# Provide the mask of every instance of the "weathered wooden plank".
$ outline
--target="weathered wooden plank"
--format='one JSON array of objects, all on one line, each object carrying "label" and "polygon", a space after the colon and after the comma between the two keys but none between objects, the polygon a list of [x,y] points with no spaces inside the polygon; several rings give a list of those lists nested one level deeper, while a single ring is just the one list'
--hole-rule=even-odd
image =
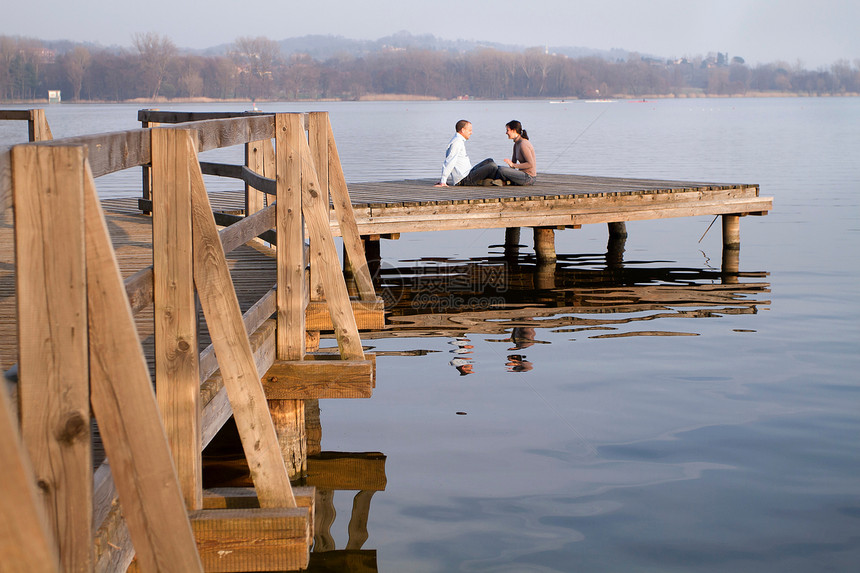
[{"label": "weathered wooden plank", "polygon": [[[256,492],[253,488],[241,487],[223,487],[204,490],[203,494],[204,504],[203,509],[251,509],[260,507]],[[298,507],[313,507],[315,488],[311,486],[297,486],[293,488]]]},{"label": "weathered wooden plank", "polygon": [[[232,409],[230,405],[223,379],[219,371],[215,371],[201,386],[203,447],[207,446],[224,424],[232,415]],[[258,372],[266,372],[275,359],[275,320],[266,320],[249,338]]]},{"label": "weathered wooden plank", "polygon": [[194,238],[194,278],[227,391],[257,491],[262,503],[267,507],[295,507],[295,502],[270,415],[267,409],[264,395],[237,299],[211,209],[202,176],[195,157],[188,161],[192,179],[193,226]]},{"label": "weathered wooden plank", "polygon": [[256,115],[237,118],[218,119],[183,123],[182,128],[197,130],[197,152],[202,152],[214,149],[244,144],[248,142],[274,138],[274,123],[271,115]]},{"label": "weathered wooden plank", "polygon": [[42,148],[35,146],[19,146],[12,149],[16,217],[15,234],[19,348],[19,397],[22,437],[34,469],[51,529],[58,543],[61,563],[67,570],[87,570],[92,567],[90,510],[92,502],[90,422],[87,336],[87,306],[84,207],[84,150],[78,147]]},{"label": "weathered wooden plank", "polygon": [[[303,164],[303,170],[314,170],[316,175],[319,186],[318,190],[320,197],[317,207],[320,211],[319,216],[327,221],[329,212],[329,180],[328,139],[329,134],[327,112],[313,112],[308,114],[308,135],[310,154],[310,164]],[[321,271],[323,263],[318,254],[320,252],[311,245],[310,252],[311,258],[309,268],[309,301],[322,301],[325,295],[322,282]]]},{"label": "weathered wooden plank", "polygon": [[24,449],[19,440],[16,421],[6,391],[0,391],[0,465],[3,469],[0,474],[0,558],[4,571],[19,573],[44,572],[51,573],[60,571],[58,557],[54,541],[43,512],[43,505],[36,492],[34,474]]},{"label": "weathered wooden plank", "polygon": [[149,128],[125,131],[66,138],[43,143],[43,145],[64,145],[83,146],[87,147],[88,159],[94,178],[118,171],[147,164],[151,161]]},{"label": "weathered wooden plank", "polygon": [[309,558],[309,547],[312,541],[308,507],[287,508],[235,509],[208,510],[192,513],[191,519],[202,561],[207,572],[264,571],[282,571],[303,569],[307,567]]},{"label": "weathered wooden plank", "polygon": [[[302,210],[311,240],[311,250],[316,252],[317,264],[322,266],[320,274],[334,327],[335,334],[342,358],[360,360],[364,358],[357,326],[349,301],[349,296],[342,272],[339,267],[339,260],[330,231],[326,209],[321,206],[322,199],[315,173],[311,170],[302,170]],[[310,150],[306,141],[302,138],[299,142],[303,165],[312,165]]]},{"label": "weathered wooden plank", "polygon": [[91,399],[114,479],[137,555],[145,570],[184,571],[203,571],[186,512],[172,457],[161,422],[147,367],[119,271],[91,172],[87,169],[85,180],[85,205],[86,219],[91,385]]},{"label": "weathered wooden plank", "polygon": [[0,120],[29,120],[30,116],[30,110],[22,109],[24,110],[0,110]]},{"label": "weathered wooden plank", "polygon": [[34,109],[29,111],[29,126],[29,139],[31,142],[42,141],[48,141],[53,139],[52,133],[46,118],[44,109]]},{"label": "weathered wooden plank", "polygon": [[371,397],[373,388],[374,366],[372,360],[338,360],[322,361],[304,360],[302,361],[275,361],[262,378],[264,389],[269,400],[299,399],[366,398]]},{"label": "weathered wooden plank", "polygon": [[159,407],[188,510],[201,509],[202,476],[197,327],[197,313],[194,290],[192,247],[190,158],[197,158],[190,146],[190,132],[169,128],[152,129],[152,190],[158,199],[153,206],[153,250],[156,393]]},{"label": "weathered wooden plank", "polygon": [[270,205],[261,209],[220,231],[221,241],[226,254],[231,252],[238,247],[265,233],[276,226],[276,212],[275,205]]},{"label": "weathered wooden plank", "polygon": [[343,240],[345,253],[352,266],[360,298],[364,300],[372,300],[376,299],[373,283],[367,263],[364,245],[357,227],[353,210],[352,203],[340,160],[334,136],[330,122],[327,115],[326,120],[328,135],[328,160],[329,186],[331,193],[335,217]]},{"label": "weathered wooden plank", "polygon": [[427,231],[490,228],[503,228],[517,226],[537,226],[576,225],[613,222],[734,213],[768,212],[772,207],[772,199],[766,197],[717,201],[691,201],[650,208],[627,206],[582,209],[564,208],[545,210],[520,211],[515,208],[494,212],[473,213],[468,216],[440,216],[435,213],[415,213],[408,216],[374,216],[366,219],[359,215],[357,221],[360,232],[366,234],[409,231],[414,232]]},{"label": "weathered wooden plank", "polygon": [[0,147],[0,218],[4,215],[7,208],[11,207],[13,203],[11,168],[11,155],[9,147]]},{"label": "weathered wooden plank", "polygon": [[[250,336],[260,328],[276,311],[276,292],[274,288],[263,297],[243,314],[243,322],[245,327],[246,333]],[[210,377],[217,369],[217,361],[214,350],[214,346],[211,344],[200,353],[200,372],[201,382]]]},{"label": "weathered wooden plank", "polygon": [[302,216],[301,167],[302,154],[300,144],[304,137],[300,119],[296,114],[277,114],[276,122],[277,237],[280,245],[277,252],[277,266],[278,358],[284,360],[301,359],[304,354],[305,343],[304,336],[304,314],[307,297],[304,278],[305,264]]},{"label": "weathered wooden plank", "polygon": [[[374,300],[363,300],[351,299],[350,304],[359,330],[374,330],[384,328],[385,322],[385,303],[381,297]],[[330,315],[328,303],[324,301],[309,302],[306,311],[306,328],[309,330],[328,331],[334,328]]]}]

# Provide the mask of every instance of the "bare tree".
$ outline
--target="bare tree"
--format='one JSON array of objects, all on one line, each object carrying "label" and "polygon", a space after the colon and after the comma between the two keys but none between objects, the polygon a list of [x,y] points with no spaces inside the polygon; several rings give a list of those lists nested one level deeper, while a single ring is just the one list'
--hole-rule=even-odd
[{"label": "bare tree", "polygon": [[73,50],[65,55],[62,59],[62,67],[68,80],[72,86],[73,92],[73,101],[79,101],[85,72],[91,61],[91,54],[84,46],[76,46]]},{"label": "bare tree", "polygon": [[153,100],[157,98],[168,67],[177,52],[176,45],[167,37],[150,32],[145,33],[135,33],[132,38],[134,46],[140,55],[142,70],[147,84],[151,90]]},{"label": "bare tree", "polygon": [[264,37],[242,37],[237,39],[230,54],[239,69],[240,82],[246,89],[248,96],[255,99],[269,96],[276,72],[281,60],[280,47],[277,42]]}]

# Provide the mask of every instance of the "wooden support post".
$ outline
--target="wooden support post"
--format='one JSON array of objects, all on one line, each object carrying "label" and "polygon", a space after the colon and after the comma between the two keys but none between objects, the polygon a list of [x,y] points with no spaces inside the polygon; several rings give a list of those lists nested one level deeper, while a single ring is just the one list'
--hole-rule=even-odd
[{"label": "wooden support post", "polygon": [[305,416],[306,438],[306,448],[308,456],[317,455],[321,452],[322,429],[321,424],[321,412],[319,400],[315,399],[305,401]]},{"label": "wooden support post", "polygon": [[[145,571],[203,571],[168,444],[162,425],[145,358],[139,339],[91,172],[87,165],[85,181],[87,288],[89,323],[91,402],[100,430],[116,487],[138,560]],[[90,519],[91,509],[85,515]]]},{"label": "wooden support post", "polygon": [[554,227],[534,227],[534,243],[535,253],[538,261],[551,262],[556,260],[556,255],[554,241]]},{"label": "wooden support post", "polygon": [[[250,470],[262,507],[296,507],[286,468],[278,446],[278,440],[266,403],[259,375],[229,271],[195,152],[189,154],[189,162],[192,178],[192,192],[194,251],[194,279],[211,336]],[[194,149],[190,132],[185,132],[189,151]],[[302,344],[305,332],[301,332]]]},{"label": "wooden support post", "polygon": [[29,141],[33,142],[42,141],[47,141],[53,139],[51,130],[46,118],[44,109],[32,109],[34,110],[29,110],[30,118],[28,122],[29,134]]},{"label": "wooden support post", "polygon": [[506,258],[514,259],[518,258],[520,246],[520,235],[521,229],[518,227],[510,227],[505,229],[505,235],[504,252]]},{"label": "wooden support post", "polygon": [[607,268],[619,268],[623,266],[623,258],[627,237],[626,225],[623,221],[619,223],[609,223],[609,232],[607,244],[606,260]]},{"label": "wooden support post", "polygon": [[194,151],[187,148],[188,132],[167,128],[151,130],[152,188],[159,200],[153,203],[153,260],[155,339],[155,371],[157,400],[188,510],[200,509],[202,502],[202,450],[196,304],[195,300],[192,249],[191,185],[188,155],[194,156]]},{"label": "wooden support post", "polygon": [[[278,239],[277,262],[277,335],[276,360],[299,360],[304,359],[306,344],[305,311],[307,300],[305,269],[304,231],[302,221],[302,145],[305,135],[298,114],[277,114],[275,118],[277,206],[277,235]],[[294,422],[300,414],[304,415],[303,405],[295,400],[269,400],[268,405],[277,434],[280,450],[290,476],[302,475],[306,468],[306,448],[303,430],[297,434],[298,425]]]},{"label": "wooden support post", "polygon": [[610,238],[625,238],[628,236],[626,227],[626,223],[622,221],[623,222],[612,222],[608,223],[608,230]]},{"label": "wooden support post", "polygon": [[4,570],[26,573],[37,572],[55,573],[60,571],[55,543],[44,516],[43,505],[38,498],[33,471],[18,435],[15,417],[4,388],[0,393],[0,465],[3,469],[0,474],[0,559]]},{"label": "wooden support post", "polygon": [[28,451],[51,530],[57,542],[63,569],[70,571],[86,571],[92,567],[92,526],[91,519],[93,492],[91,454],[87,335],[87,289],[84,208],[84,177],[85,149],[77,147],[53,147],[19,146],[12,149],[12,175],[15,211],[15,233],[19,339],[19,394],[23,441]]},{"label": "wooden support post", "polygon": [[722,218],[723,244],[723,249],[740,249],[739,221],[740,215],[736,214],[723,214]]},{"label": "wooden support post", "polygon": [[291,481],[303,477],[307,468],[307,455],[306,436],[304,420],[305,416],[304,401],[292,398],[270,397],[267,392],[268,405],[277,436],[281,454]]},{"label": "wooden support post", "polygon": [[369,236],[361,236],[363,247],[365,254],[368,271],[372,277],[377,277],[381,266],[381,242],[379,238],[374,239]]}]

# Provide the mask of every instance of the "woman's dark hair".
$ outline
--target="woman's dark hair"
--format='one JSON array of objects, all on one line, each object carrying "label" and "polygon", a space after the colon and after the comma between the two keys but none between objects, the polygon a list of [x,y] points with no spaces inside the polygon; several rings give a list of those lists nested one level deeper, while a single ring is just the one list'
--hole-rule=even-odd
[{"label": "woman's dark hair", "polygon": [[526,130],[523,129],[521,122],[516,120],[512,120],[506,124],[506,127],[513,130],[524,139],[528,140],[529,138],[527,134]]}]

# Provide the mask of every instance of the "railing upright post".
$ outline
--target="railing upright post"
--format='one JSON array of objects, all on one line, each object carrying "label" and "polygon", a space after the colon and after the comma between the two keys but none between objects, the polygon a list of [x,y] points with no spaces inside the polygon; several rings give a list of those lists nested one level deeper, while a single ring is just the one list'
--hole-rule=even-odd
[{"label": "railing upright post", "polygon": [[151,131],[152,181],[155,200],[152,205],[155,362],[156,391],[159,407],[188,510],[202,509],[202,448],[198,357],[197,318],[193,278],[191,183],[188,158],[196,155],[189,145],[188,131],[174,128],[158,128]]},{"label": "railing upright post", "polygon": [[12,176],[16,225],[16,269],[19,339],[19,391],[22,437],[29,454],[51,529],[54,533],[62,566],[66,571],[89,571],[92,567],[92,509],[93,491],[90,428],[90,404],[87,338],[87,288],[84,207],[84,168],[86,153],[82,147],[46,147],[23,145],[12,149]]},{"label": "railing upright post", "polygon": [[46,118],[44,109],[33,109],[29,111],[30,117],[28,122],[29,134],[29,140],[32,142],[53,140],[53,138],[51,130]]},{"label": "railing upright post", "polygon": [[301,360],[305,353],[305,279],[304,236],[302,219],[301,164],[302,158],[301,145],[304,134],[299,114],[276,114],[275,119],[276,148],[277,228],[277,360]]}]

